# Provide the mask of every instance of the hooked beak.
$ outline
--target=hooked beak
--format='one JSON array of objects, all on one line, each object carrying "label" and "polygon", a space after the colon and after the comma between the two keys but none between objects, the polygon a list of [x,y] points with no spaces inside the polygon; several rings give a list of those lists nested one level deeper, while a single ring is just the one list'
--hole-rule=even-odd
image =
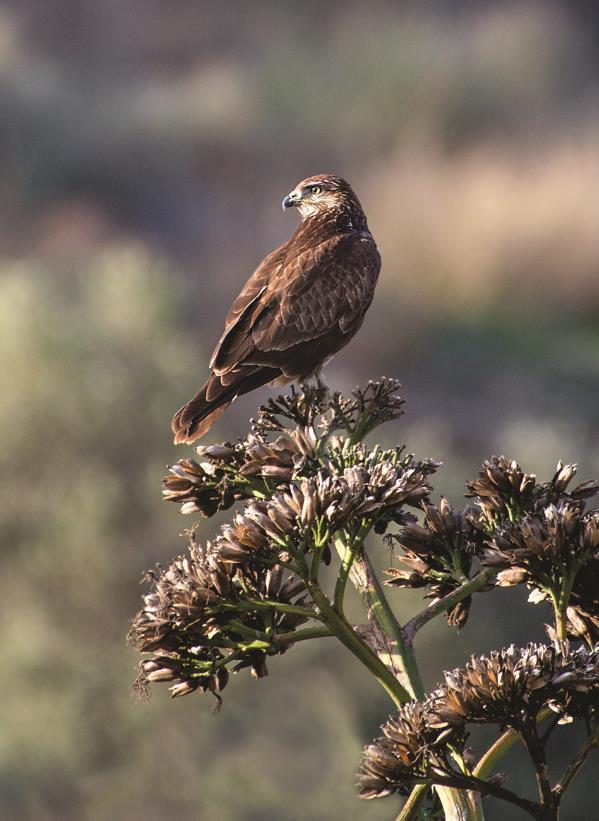
[{"label": "hooked beak", "polygon": [[297,192],[293,191],[283,198],[282,205],[283,210],[288,208],[295,207],[299,204],[300,200],[300,196]]}]

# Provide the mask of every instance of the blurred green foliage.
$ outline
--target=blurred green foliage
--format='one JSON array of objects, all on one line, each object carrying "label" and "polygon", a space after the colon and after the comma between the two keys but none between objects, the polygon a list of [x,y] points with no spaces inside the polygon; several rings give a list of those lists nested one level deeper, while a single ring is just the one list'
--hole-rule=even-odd
[{"label": "blurred green foliage", "polygon": [[[199,384],[228,304],[253,266],[294,228],[277,205],[298,179],[321,170],[342,173],[355,184],[383,255],[383,277],[362,333],[332,367],[328,379],[340,390],[385,373],[404,382],[408,416],[386,434],[447,463],[436,487],[456,500],[483,457],[500,451],[545,476],[559,458],[581,462],[580,480],[599,473],[599,235],[596,229],[596,183],[599,172],[597,13],[584,4],[476,2],[279,4],[93,0],[25,0],[0,7],[0,249],[0,363],[5,382],[0,398],[2,571],[3,730],[0,745],[0,815],[10,821],[197,820],[392,818],[398,807],[393,800],[364,804],[353,796],[353,778],[361,746],[391,709],[349,657],[323,643],[297,649],[277,661],[266,681],[244,679],[217,719],[200,698],[135,705],[128,692],[137,658],[123,643],[129,620],[138,607],[140,572],[183,549],[183,520],[158,502],[164,466],[173,459],[168,420]],[[428,685],[473,651],[543,636],[513,591],[487,596],[463,634],[449,636],[443,625],[424,633],[419,646]],[[214,438],[241,436],[262,395],[241,399],[224,418]],[[568,817],[588,817],[583,778]],[[515,790],[526,782],[517,760],[509,774]],[[397,594],[398,609],[407,614],[415,599]]]}]

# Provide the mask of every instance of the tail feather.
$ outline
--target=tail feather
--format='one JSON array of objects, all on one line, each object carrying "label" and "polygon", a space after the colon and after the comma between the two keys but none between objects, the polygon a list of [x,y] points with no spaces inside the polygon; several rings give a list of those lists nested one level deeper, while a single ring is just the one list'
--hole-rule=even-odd
[{"label": "tail feather", "polygon": [[226,374],[226,379],[212,374],[196,395],[175,414],[171,425],[174,435],[174,444],[191,443],[205,435],[215,422],[237,396],[242,395],[275,379],[280,375],[280,369],[266,368],[239,370],[236,378],[232,380],[232,373]]}]

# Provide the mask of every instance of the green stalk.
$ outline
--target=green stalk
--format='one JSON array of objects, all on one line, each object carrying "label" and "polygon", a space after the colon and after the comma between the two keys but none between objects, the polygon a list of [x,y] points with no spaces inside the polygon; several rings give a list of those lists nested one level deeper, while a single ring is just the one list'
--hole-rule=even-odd
[{"label": "green stalk", "polygon": [[559,805],[564,793],[585,763],[591,754],[599,745],[599,724],[591,733],[574,759],[570,762],[558,784],[553,790]]},{"label": "green stalk", "polygon": [[432,619],[450,609],[456,604],[484,587],[495,573],[492,569],[487,569],[478,573],[478,574],[444,597],[427,607],[405,624],[402,631],[404,640],[408,645],[412,643],[416,633]]},{"label": "green stalk", "polygon": [[561,595],[550,589],[549,592],[554,611],[555,631],[557,641],[561,644],[566,641],[567,635],[567,625],[565,609],[561,605]]},{"label": "green stalk", "polygon": [[[444,810],[445,820],[460,821],[484,821],[484,815],[482,811],[482,803],[479,797],[472,791],[468,792],[438,785],[435,788]],[[415,817],[424,798],[428,787],[434,785],[418,784],[414,788],[395,821],[412,821]]]},{"label": "green stalk", "polygon": [[[354,559],[350,574],[353,584],[363,599],[386,640],[390,665],[399,675],[405,688],[412,698],[419,699],[424,697],[425,692],[412,647],[407,645],[403,639],[401,628],[389,604],[382,587],[373,569],[367,554],[362,551]],[[347,548],[339,533],[335,539],[335,545],[343,560]]]},{"label": "green stalk", "polygon": [[381,661],[373,650],[358,636],[345,619],[335,608],[321,590],[318,580],[318,573],[320,558],[324,544],[313,557],[310,567],[305,556],[294,550],[294,557],[298,564],[303,578],[318,610],[313,616],[324,623],[339,639],[369,670],[397,706],[410,700],[410,695],[397,679]]},{"label": "green stalk", "polygon": [[478,818],[484,819],[482,812],[480,799],[472,792],[466,790],[450,787],[437,785],[434,787],[443,808],[445,821],[477,821]]},{"label": "green stalk", "polygon": [[[274,610],[281,613],[295,615],[310,619],[321,620],[318,614],[313,610],[303,607],[270,600],[259,600],[246,598],[231,605],[231,609],[239,610],[240,609],[248,610],[261,609]],[[223,606],[220,602],[218,606]]]},{"label": "green stalk", "polygon": [[567,639],[567,617],[566,612],[569,602],[574,582],[578,571],[578,566],[568,573],[562,580],[560,592],[555,609],[556,625],[556,631],[557,637],[560,642],[565,642]]},{"label": "green stalk", "polygon": [[341,558],[341,566],[335,587],[334,598],[334,606],[338,613],[343,616],[344,612],[344,597],[348,579],[356,554],[355,550],[345,545],[338,533],[333,540]]},{"label": "green stalk", "polygon": [[425,782],[414,786],[407,800],[403,806],[401,811],[395,821],[409,821],[414,818],[426,794],[428,786]]},{"label": "green stalk", "polygon": [[310,582],[309,587],[314,601],[323,617],[324,621],[346,647],[367,667],[390,697],[398,707],[412,698],[410,694],[367,644],[363,642],[347,622],[335,609],[321,590],[317,582]]},{"label": "green stalk", "polygon": [[[418,668],[412,645],[405,642],[401,627],[391,608],[367,554],[362,549],[361,544],[355,546],[356,555],[351,564],[350,577],[358,592],[365,602],[369,612],[375,620],[387,649],[390,665],[402,680],[403,688],[414,699],[422,699],[426,695]],[[437,785],[435,788],[444,810],[446,821],[484,821],[480,797],[476,794],[450,787]],[[340,534],[336,534],[334,542],[343,564],[350,548]],[[419,802],[417,794],[414,799],[414,812]],[[409,818],[413,811],[408,807],[408,814],[404,818]]]},{"label": "green stalk", "polygon": [[331,629],[323,626],[324,627],[307,628],[278,634],[273,637],[272,642],[275,646],[289,644],[293,644],[302,641],[314,638],[329,637],[335,635]]},{"label": "green stalk", "polygon": [[269,643],[269,636],[264,632],[253,629],[236,619],[232,619],[227,624],[227,628],[231,627],[235,629],[235,631],[248,638],[261,641],[267,644]]}]

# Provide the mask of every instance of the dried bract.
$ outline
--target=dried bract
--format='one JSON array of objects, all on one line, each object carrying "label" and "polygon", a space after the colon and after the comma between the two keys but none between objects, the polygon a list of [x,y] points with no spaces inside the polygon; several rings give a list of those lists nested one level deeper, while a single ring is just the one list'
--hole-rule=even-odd
[{"label": "dried bract", "polygon": [[317,437],[312,427],[298,428],[289,431],[285,431],[272,442],[269,442],[261,436],[249,435],[245,450],[245,460],[240,469],[241,474],[245,476],[260,476],[274,481],[285,482],[301,476],[307,465],[316,460]]},{"label": "dried bract", "polygon": [[576,638],[583,638],[590,648],[599,642],[599,559],[594,558],[587,562],[581,572],[577,574],[573,587],[569,605],[566,611],[568,634]]},{"label": "dried bract", "polygon": [[499,457],[493,456],[490,461],[485,460],[480,471],[475,479],[467,483],[468,491],[465,496],[476,498],[477,502],[481,509],[484,521],[492,528],[497,522],[521,513],[529,509],[533,502],[536,483],[536,476],[524,473],[516,461],[507,459],[503,456]]}]

